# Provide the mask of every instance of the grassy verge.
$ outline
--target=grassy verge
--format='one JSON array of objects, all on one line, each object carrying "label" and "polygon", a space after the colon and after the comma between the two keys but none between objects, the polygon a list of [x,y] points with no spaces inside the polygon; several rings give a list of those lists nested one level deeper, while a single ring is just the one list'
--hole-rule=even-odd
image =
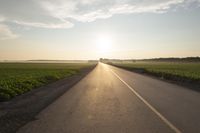
[{"label": "grassy verge", "polygon": [[33,89],[47,84],[54,81],[67,77],[77,74],[81,71],[80,70],[85,68],[90,67],[95,64],[87,63],[58,63],[0,63],[0,101],[5,101],[10,99],[16,96],[24,93],[29,91]]},{"label": "grassy verge", "polygon": [[193,83],[200,84],[200,63],[191,63],[173,62],[152,62],[148,61],[144,62],[145,61],[137,61],[139,62],[129,63],[112,63],[112,65],[129,70],[134,71],[141,73],[145,73],[149,74],[166,79],[183,82]]}]

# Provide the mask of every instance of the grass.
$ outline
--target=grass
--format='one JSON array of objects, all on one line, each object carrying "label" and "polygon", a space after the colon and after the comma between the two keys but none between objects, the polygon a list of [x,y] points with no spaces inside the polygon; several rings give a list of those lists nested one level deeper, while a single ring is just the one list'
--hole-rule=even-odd
[{"label": "grass", "polygon": [[10,99],[16,96],[24,93],[29,91],[33,89],[47,84],[54,81],[67,77],[77,74],[81,71],[80,70],[91,66],[95,64],[87,63],[58,63],[0,63],[0,101],[5,101]]},{"label": "grass", "polygon": [[195,82],[200,83],[200,63],[195,63],[171,62],[155,62],[145,61],[147,62],[141,61],[137,61],[139,62],[127,63],[113,63],[113,65],[130,70],[138,72],[141,72],[151,74],[162,78],[174,80],[185,82]]}]

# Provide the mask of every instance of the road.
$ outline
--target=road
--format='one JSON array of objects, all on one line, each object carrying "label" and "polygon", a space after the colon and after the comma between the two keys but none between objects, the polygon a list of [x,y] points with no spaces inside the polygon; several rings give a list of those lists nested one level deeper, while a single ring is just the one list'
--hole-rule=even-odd
[{"label": "road", "polygon": [[30,122],[20,129],[19,129],[18,133],[181,133],[179,132],[188,133],[200,133],[200,119],[199,115],[200,111],[200,93],[150,77],[138,74],[100,63],[99,63],[96,68],[77,84],[74,86],[59,98],[36,116],[36,119]]}]

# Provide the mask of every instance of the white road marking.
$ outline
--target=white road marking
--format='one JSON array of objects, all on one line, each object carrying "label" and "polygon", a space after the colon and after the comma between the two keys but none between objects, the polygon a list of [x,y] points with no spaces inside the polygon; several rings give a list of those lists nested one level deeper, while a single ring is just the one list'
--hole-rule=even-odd
[{"label": "white road marking", "polygon": [[160,113],[150,104],[138,93],[128,84],[117,74],[111,69],[110,69],[113,74],[123,83],[136,95],[139,99],[153,111],[163,122],[167,125],[176,133],[181,133],[181,131],[176,127],[168,120]]}]

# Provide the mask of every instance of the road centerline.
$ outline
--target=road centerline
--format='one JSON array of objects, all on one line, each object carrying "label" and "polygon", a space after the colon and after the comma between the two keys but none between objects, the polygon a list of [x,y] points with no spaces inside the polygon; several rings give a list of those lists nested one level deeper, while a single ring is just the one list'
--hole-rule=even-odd
[{"label": "road centerline", "polygon": [[155,113],[163,122],[167,125],[176,133],[183,133],[168,120],[157,110],[149,103],[138,93],[136,93],[138,92],[134,90],[136,89],[134,89],[127,83],[117,74],[110,68],[110,71],[123,83],[138,97],[141,101]]}]

